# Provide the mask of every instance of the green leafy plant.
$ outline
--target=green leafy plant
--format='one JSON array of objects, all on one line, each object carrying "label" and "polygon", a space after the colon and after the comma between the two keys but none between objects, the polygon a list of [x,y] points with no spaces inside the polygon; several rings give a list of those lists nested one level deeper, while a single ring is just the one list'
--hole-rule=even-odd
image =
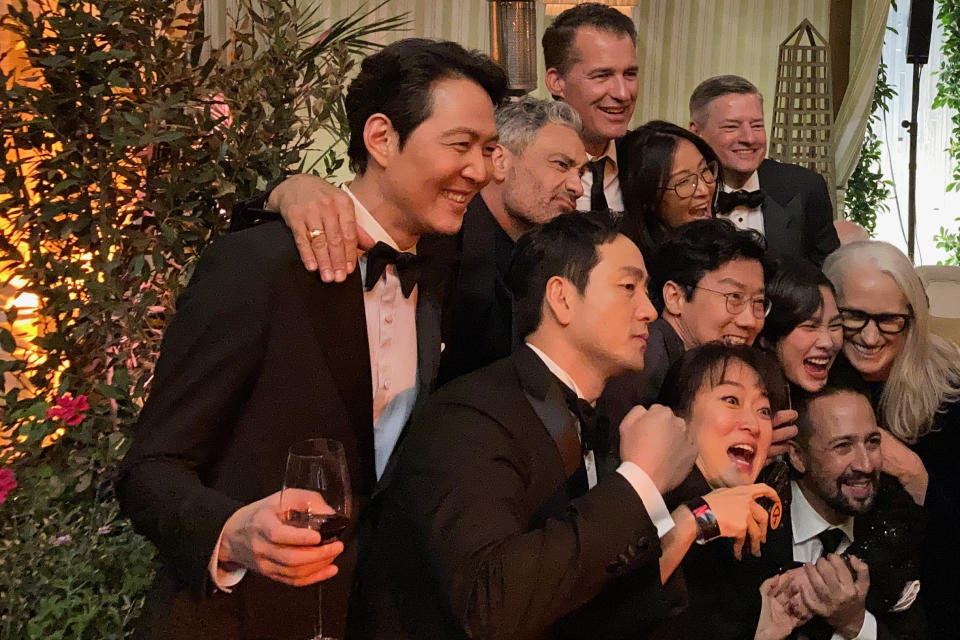
[{"label": "green leafy plant", "polygon": [[[937,72],[937,92],[933,102],[933,108],[945,107],[951,110],[952,133],[947,151],[954,162],[952,173],[952,180],[947,187],[947,191],[955,190],[960,181],[960,0],[940,0],[937,19],[943,34],[941,49],[943,60],[941,67]],[[942,226],[934,239],[938,248],[945,249],[949,254],[944,264],[960,264],[960,234],[957,229],[951,230]]]},{"label": "green leafy plant", "polygon": [[858,163],[847,184],[845,195],[845,209],[847,219],[860,224],[872,235],[875,231],[877,212],[889,210],[888,199],[891,193],[892,182],[884,178],[881,153],[882,143],[877,130],[882,126],[884,113],[888,112],[890,100],[897,94],[894,87],[888,83],[885,63],[881,60],[879,65],[875,89],[871,104],[871,113],[866,126],[863,145]]},{"label": "green leafy plant", "polygon": [[[942,226],[934,238],[937,247],[946,251],[948,255],[946,259],[938,261],[938,264],[949,265],[960,265],[960,234],[956,231],[951,231]],[[960,223],[960,218],[956,218],[956,222]]]},{"label": "green leafy plant", "polygon": [[[369,36],[403,26],[403,17],[374,21],[366,9],[327,25],[317,18],[318,5],[294,0],[242,0],[231,41],[205,59],[199,0],[181,3],[170,0],[63,0],[47,3],[10,3],[0,25],[20,41],[0,54],[0,129],[5,146],[0,161],[0,291],[36,301],[32,309],[10,296],[0,317],[0,372],[6,383],[0,398],[0,469],[17,478],[0,506],[0,638],[120,638],[128,635],[153,569],[154,549],[120,516],[111,486],[134,422],[148,391],[162,333],[201,250],[225,228],[231,205],[289,171],[303,169],[311,150],[327,174],[343,164],[337,145],[345,133],[342,97],[356,57],[376,47]],[[314,140],[323,132],[330,145],[314,151]]]}]

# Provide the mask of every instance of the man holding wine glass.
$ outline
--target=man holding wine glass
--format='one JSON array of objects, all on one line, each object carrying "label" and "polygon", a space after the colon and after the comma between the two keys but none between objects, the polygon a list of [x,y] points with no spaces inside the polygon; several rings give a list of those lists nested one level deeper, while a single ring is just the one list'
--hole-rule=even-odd
[{"label": "man holding wine glass", "polygon": [[[375,247],[358,258],[359,268],[341,283],[326,283],[300,267],[292,234],[278,221],[218,239],[203,255],[166,334],[149,397],[138,422],[135,439],[121,469],[118,497],[137,529],[157,545],[163,565],[145,603],[137,634],[147,638],[309,638],[318,630],[317,587],[303,588],[323,580],[323,635],[341,637],[358,541],[354,523],[335,541],[321,545],[322,535],[306,526],[335,513],[364,517],[363,508],[379,483],[395,445],[416,403],[424,399],[435,377],[440,354],[439,279],[414,255],[422,233],[454,234],[459,228],[468,202],[489,181],[496,134],[493,112],[506,93],[506,75],[494,63],[453,43],[410,39],[393,43],[365,60],[345,99],[351,135],[348,153],[356,177],[345,190],[355,204],[358,226],[375,240]],[[283,476],[292,444],[320,438],[342,442],[344,496],[322,484],[307,510],[292,504],[291,475]]]}]

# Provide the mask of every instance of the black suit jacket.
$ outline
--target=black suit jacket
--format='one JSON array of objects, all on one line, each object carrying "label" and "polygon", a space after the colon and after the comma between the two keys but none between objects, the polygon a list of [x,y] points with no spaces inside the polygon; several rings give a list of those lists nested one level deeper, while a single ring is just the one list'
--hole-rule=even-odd
[{"label": "black suit jacket", "polygon": [[[292,588],[250,572],[230,593],[212,593],[207,565],[225,521],[238,508],[281,489],[288,447],[295,441],[313,437],[332,437],[344,442],[354,495],[361,507],[376,490],[369,353],[359,269],[340,284],[325,284],[303,269],[289,231],[277,221],[220,238],[206,250],[188,287],[179,299],[177,313],[166,332],[150,395],[140,417],[133,444],[122,465],[119,492],[122,505],[138,530],[157,544],[163,566],[145,605],[139,631],[143,636],[171,638],[286,638],[311,636],[317,609],[316,587]],[[417,312],[420,395],[425,397],[439,360],[439,303],[432,287],[419,287]],[[348,549],[338,562],[341,574],[324,584],[325,631],[342,631],[357,541],[354,531],[344,537]]]},{"label": "black suit jacket", "polygon": [[464,374],[472,372],[509,355],[515,347],[512,293],[506,283],[515,244],[496,220],[479,193],[469,202],[460,232],[454,236],[432,236],[423,239],[417,251],[442,267],[446,279],[444,289],[443,339],[445,346],[441,359],[438,383],[442,384]]},{"label": "black suit jacket", "polygon": [[432,397],[424,411],[412,424],[399,459],[394,483],[386,490],[378,530],[360,569],[351,607],[351,628],[360,629],[354,638],[523,638],[564,637],[565,619],[616,579],[646,569],[658,585],[659,536],[636,493],[620,474],[611,474],[578,498],[552,433],[562,429],[574,418],[566,408],[557,381],[536,354],[524,346],[508,358],[448,384]]},{"label": "black suit jacket", "polygon": [[833,208],[825,181],[818,173],[798,165],[782,163],[768,158],[763,161],[758,170],[760,188],[765,192],[765,199],[762,205],[764,232],[770,251],[778,257],[803,257],[821,267],[828,254],[840,246],[839,240],[833,222]]}]

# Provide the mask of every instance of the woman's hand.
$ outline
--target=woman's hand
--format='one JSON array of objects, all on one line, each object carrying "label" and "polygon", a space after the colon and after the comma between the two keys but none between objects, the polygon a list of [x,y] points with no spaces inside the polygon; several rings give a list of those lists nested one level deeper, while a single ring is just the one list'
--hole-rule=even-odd
[{"label": "woman's hand", "polygon": [[[770,498],[774,503],[774,509],[778,514],[782,508],[779,496],[772,488],[765,484],[759,483],[738,487],[717,489],[703,497],[716,517],[722,537],[734,538],[734,554],[739,560],[742,556],[742,550],[749,540],[752,555],[759,557],[761,543],[765,542],[768,525],[768,513],[756,500],[762,497]],[[778,519],[773,526],[780,524]]]}]

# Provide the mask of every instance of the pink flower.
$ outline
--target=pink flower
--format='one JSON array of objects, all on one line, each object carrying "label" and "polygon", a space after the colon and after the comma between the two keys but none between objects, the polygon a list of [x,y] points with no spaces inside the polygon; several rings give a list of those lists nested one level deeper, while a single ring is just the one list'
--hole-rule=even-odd
[{"label": "pink flower", "polygon": [[65,425],[72,426],[79,424],[84,418],[83,413],[89,409],[87,396],[82,394],[74,398],[70,393],[65,393],[55,399],[55,405],[47,410],[46,415],[47,418],[53,418],[62,420]]},{"label": "pink flower", "polygon": [[15,474],[12,470],[3,467],[0,471],[0,503],[5,502],[7,495],[18,486]]}]

